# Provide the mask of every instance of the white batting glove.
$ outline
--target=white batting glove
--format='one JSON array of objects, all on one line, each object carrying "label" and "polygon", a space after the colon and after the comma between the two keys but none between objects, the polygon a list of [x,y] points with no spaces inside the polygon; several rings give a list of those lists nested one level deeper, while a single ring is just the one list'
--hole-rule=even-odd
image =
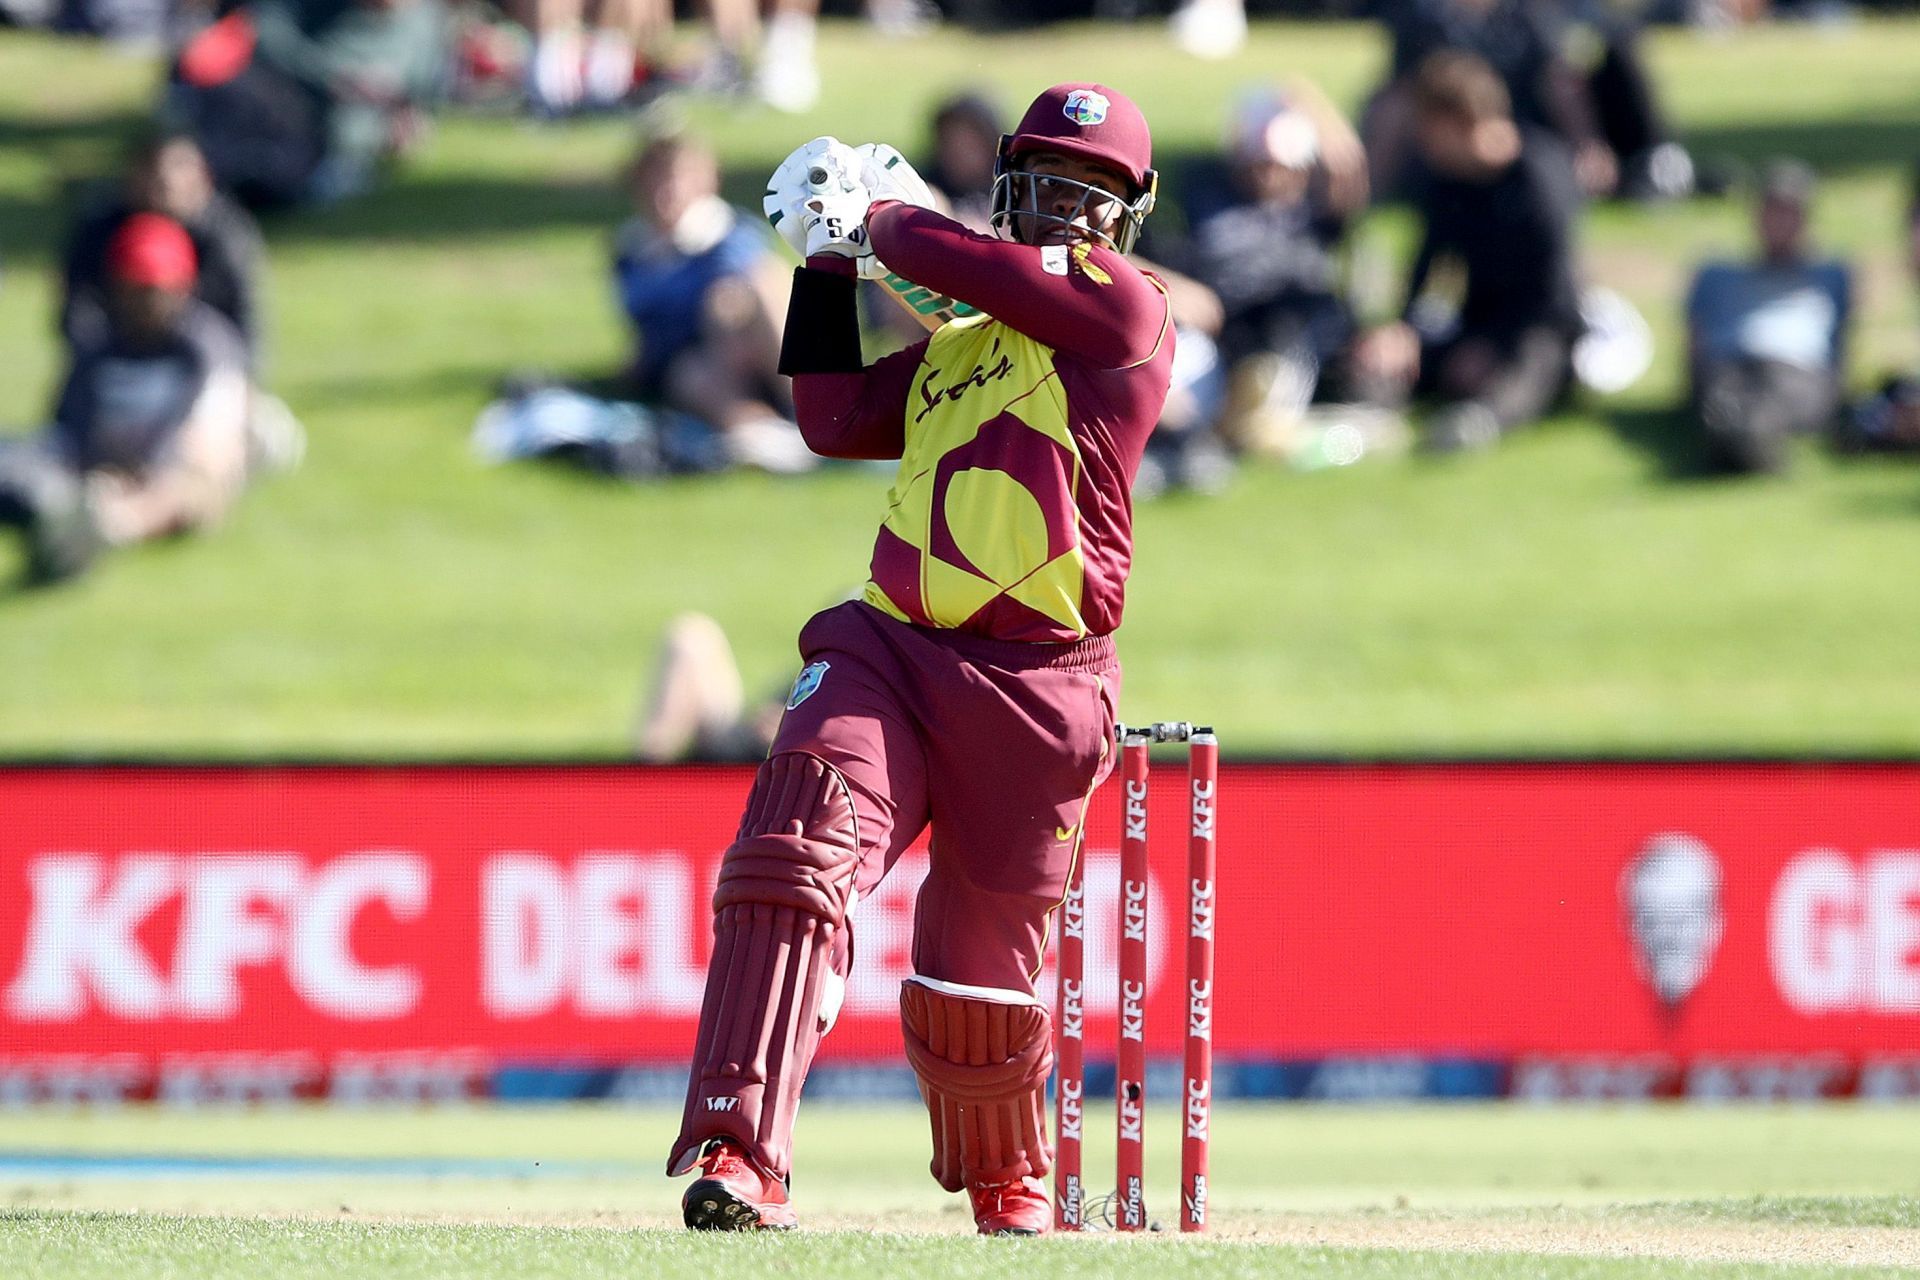
[{"label": "white batting glove", "polygon": [[931,190],[910,163],[892,145],[881,143],[867,143],[854,149],[861,161],[859,176],[872,194],[874,200],[890,199],[926,208],[936,207],[936,200]]},{"label": "white batting glove", "polygon": [[804,221],[807,202],[823,194],[823,184],[812,180],[817,171],[825,174],[828,180],[824,185],[837,193],[858,184],[861,160],[854,149],[830,136],[821,136],[803,144],[787,156],[769,178],[762,208],[775,230],[796,253],[805,256],[807,252],[807,227]]},{"label": "white batting glove", "polygon": [[820,254],[830,254],[857,259],[871,259],[871,249],[864,223],[871,199],[864,186],[855,185],[852,189],[839,191],[823,190],[807,198],[799,221],[805,230],[804,254],[808,257]]}]

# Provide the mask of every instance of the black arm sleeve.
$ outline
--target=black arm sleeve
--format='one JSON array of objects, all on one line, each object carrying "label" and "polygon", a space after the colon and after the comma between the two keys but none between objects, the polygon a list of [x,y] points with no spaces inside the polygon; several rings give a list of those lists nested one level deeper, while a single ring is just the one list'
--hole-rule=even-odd
[{"label": "black arm sleeve", "polygon": [[795,268],[778,369],[784,375],[816,373],[860,373],[863,365],[856,296],[857,280],[852,275],[802,266]]}]

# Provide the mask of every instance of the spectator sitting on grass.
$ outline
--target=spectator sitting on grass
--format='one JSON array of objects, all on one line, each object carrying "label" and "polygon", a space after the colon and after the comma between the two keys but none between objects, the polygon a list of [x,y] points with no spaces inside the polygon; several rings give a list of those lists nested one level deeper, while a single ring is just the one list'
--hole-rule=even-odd
[{"label": "spectator sitting on grass", "polygon": [[272,205],[307,200],[327,203],[359,194],[372,187],[382,161],[411,147],[424,132],[424,110],[441,100],[450,56],[450,37],[441,0],[252,0],[189,40],[178,61],[168,111],[199,140],[220,185],[251,205]]},{"label": "spectator sitting on grass", "polygon": [[[1582,330],[1572,252],[1580,197],[1565,150],[1551,135],[1519,127],[1511,115],[1504,84],[1486,63],[1471,54],[1443,51],[1423,64],[1415,86],[1417,134],[1424,171],[1417,176],[1415,202],[1424,220],[1424,235],[1410,279],[1404,320],[1363,336],[1354,361],[1379,398],[1418,392],[1438,401],[1439,411],[1429,424],[1428,446],[1441,451],[1491,446],[1505,432],[1542,416],[1570,383],[1572,345]],[[1446,328],[1416,329],[1413,320],[1424,315],[1427,286],[1440,283],[1444,262],[1464,276],[1457,314]]]},{"label": "spectator sitting on grass", "polygon": [[1345,398],[1347,357],[1357,330],[1352,312],[1340,289],[1338,253],[1349,218],[1366,201],[1365,159],[1350,128],[1336,114],[1321,116],[1295,93],[1261,89],[1244,98],[1235,110],[1223,164],[1201,173],[1186,197],[1190,229],[1187,262],[1193,275],[1217,295],[1224,315],[1218,344],[1232,390],[1229,435],[1244,448],[1261,449],[1268,436],[1285,437],[1315,396]]},{"label": "spectator sitting on grass", "polygon": [[1849,267],[1837,260],[1812,261],[1807,250],[1806,221],[1815,181],[1811,169],[1796,161],[1779,161],[1765,171],[1756,211],[1758,261],[1709,263],[1698,272],[1687,299],[1692,404],[1715,464],[1741,472],[1775,472],[1786,466],[1790,437],[1822,430],[1835,421],[1844,373],[1844,342],[1852,308]]},{"label": "spectator sitting on grass", "polygon": [[685,137],[667,136],[646,143],[629,170],[630,193],[636,212],[618,232],[614,267],[621,301],[635,328],[639,348],[632,369],[633,388],[640,398],[690,414],[719,432],[733,461],[779,471],[805,470],[815,462],[790,418],[791,386],[776,370],[785,311],[784,274],[758,222],[720,198],[718,160],[706,145]]},{"label": "spectator sitting on grass", "polygon": [[144,211],[127,219],[107,247],[111,290],[104,332],[75,344],[51,428],[37,439],[7,441],[0,453],[0,521],[22,528],[27,544],[27,580],[45,584],[84,571],[100,549],[212,526],[220,520],[244,485],[248,473],[250,392],[241,340],[222,316],[194,298],[195,260],[192,240],[178,222]]},{"label": "spectator sitting on grass", "polygon": [[140,212],[158,213],[179,223],[191,237],[199,266],[193,295],[226,318],[240,335],[256,365],[259,352],[259,281],[262,247],[257,227],[247,212],[215,188],[205,158],[189,135],[159,131],[146,136],[136,147],[119,188],[81,213],[70,236],[63,265],[64,299],[60,324],[70,343],[82,344],[106,331],[111,286],[107,249],[119,229]]}]

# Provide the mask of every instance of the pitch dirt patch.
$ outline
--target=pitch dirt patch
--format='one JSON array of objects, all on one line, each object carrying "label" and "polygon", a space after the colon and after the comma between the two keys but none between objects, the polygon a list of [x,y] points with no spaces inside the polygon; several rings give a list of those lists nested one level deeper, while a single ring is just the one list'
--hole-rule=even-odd
[{"label": "pitch dirt patch", "polygon": [[1606,1218],[1585,1216],[1521,1219],[1465,1217],[1396,1216],[1268,1218],[1249,1229],[1234,1229],[1235,1223],[1218,1233],[1221,1237],[1301,1246],[1429,1251],[1470,1254],[1489,1253],[1838,1266],[1920,1266],[1920,1231],[1900,1228],[1814,1226],[1767,1223],[1673,1223],[1632,1217]]}]

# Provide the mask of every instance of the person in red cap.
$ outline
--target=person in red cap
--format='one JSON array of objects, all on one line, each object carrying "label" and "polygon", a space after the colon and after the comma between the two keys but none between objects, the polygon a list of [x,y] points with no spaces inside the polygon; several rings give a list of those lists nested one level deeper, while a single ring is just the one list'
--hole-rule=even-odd
[{"label": "person in red cap", "polygon": [[263,249],[258,228],[244,209],[216,188],[206,158],[194,140],[185,133],[159,127],[140,138],[133,147],[122,178],[81,211],[69,234],[63,260],[62,332],[78,342],[105,329],[111,281],[106,248],[127,219],[140,212],[160,213],[182,225],[192,239],[197,269],[194,294],[233,323],[257,366],[260,352],[260,279]]},{"label": "person in red cap", "polygon": [[111,289],[106,328],[76,341],[50,429],[40,438],[10,442],[0,453],[0,522],[21,528],[26,537],[28,581],[47,582],[71,576],[86,568],[101,548],[209,526],[222,516],[242,486],[247,471],[250,391],[244,347],[228,321],[191,295],[198,271],[193,241],[182,225],[158,213],[142,212],[128,217],[106,246]]},{"label": "person in red cap", "polygon": [[[906,1052],[932,1119],[933,1175],[946,1190],[967,1192],[981,1233],[1029,1235],[1047,1231],[1052,1213],[1040,1179],[1051,1167],[1043,1098],[1051,1063],[1051,1018],[1036,984],[1094,789],[1110,768],[1120,674],[1114,643],[1132,551],[1130,486],[1167,394],[1174,340],[1166,287],[1127,259],[1156,198],[1148,124],[1132,101],[1105,85],[1074,82],[1045,90],[1001,143],[988,236],[921,206],[926,188],[891,148],[814,139],[777,170],[769,214],[804,247],[784,337],[781,370],[792,375],[799,426],[813,450],[833,458],[899,459],[861,598],[816,614],[799,636],[803,666],[722,868],[714,899],[714,947],[681,1132],[669,1156],[670,1173],[700,1172],[682,1201],[691,1228],[786,1228],[797,1221],[788,1195],[791,1125],[811,1059],[838,1011],[852,951],[850,911],[929,825],[931,869],[917,902],[912,976],[899,1001]],[[891,271],[972,308],[920,343],[865,365],[854,298],[857,277]]]}]

